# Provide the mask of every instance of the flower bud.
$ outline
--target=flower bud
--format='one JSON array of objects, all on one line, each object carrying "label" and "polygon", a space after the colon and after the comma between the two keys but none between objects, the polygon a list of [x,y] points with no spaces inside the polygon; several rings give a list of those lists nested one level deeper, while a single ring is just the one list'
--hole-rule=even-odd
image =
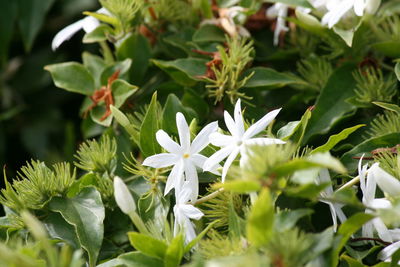
[{"label": "flower bud", "polygon": [[124,213],[128,215],[136,211],[136,205],[132,196],[128,188],[120,177],[116,176],[114,179],[114,196],[117,204],[122,211]]}]

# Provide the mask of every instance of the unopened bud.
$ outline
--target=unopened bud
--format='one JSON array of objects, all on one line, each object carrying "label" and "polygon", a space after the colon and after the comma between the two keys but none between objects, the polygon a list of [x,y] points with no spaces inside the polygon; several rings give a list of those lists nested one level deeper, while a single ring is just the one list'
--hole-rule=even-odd
[{"label": "unopened bud", "polygon": [[128,188],[125,184],[122,179],[117,176],[114,179],[114,196],[117,204],[122,211],[124,213],[128,215],[136,211],[136,205],[132,196]]}]

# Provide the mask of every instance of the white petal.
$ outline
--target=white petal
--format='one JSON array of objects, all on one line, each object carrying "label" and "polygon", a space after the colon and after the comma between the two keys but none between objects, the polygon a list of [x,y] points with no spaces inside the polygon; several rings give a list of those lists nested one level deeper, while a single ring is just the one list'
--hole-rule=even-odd
[{"label": "white petal", "polygon": [[400,241],[398,242],[396,242],[386,247],[378,254],[378,258],[383,261],[390,260],[390,258],[400,247]]},{"label": "white petal", "polygon": [[181,205],[182,205],[186,204],[190,199],[191,193],[192,195],[192,190],[190,186],[188,181],[184,181],[182,185],[181,190],[175,190],[175,195],[177,204],[181,204],[179,206],[180,209]]},{"label": "white petal", "polygon": [[375,209],[390,209],[392,206],[391,202],[388,200],[384,198],[379,198],[372,200],[369,205],[371,207]]},{"label": "white petal", "polygon": [[[318,183],[319,184],[327,183],[331,183],[331,179],[329,173],[330,172],[326,169],[322,169],[319,173],[317,177]],[[326,194],[328,196],[332,196],[333,192],[333,190],[332,185],[329,185],[323,190]]]},{"label": "white petal", "polygon": [[222,177],[221,178],[222,182],[224,182],[229,168],[239,153],[240,149],[239,147],[236,147],[231,153],[227,159],[224,165],[222,173]]},{"label": "white petal", "polygon": [[159,144],[166,150],[171,153],[177,154],[181,154],[182,152],[182,148],[175,142],[171,139],[165,131],[161,130],[158,130],[156,134],[156,138]]},{"label": "white petal", "polygon": [[100,24],[100,23],[96,18],[89,16],[87,16],[87,17],[83,19],[83,30],[87,33],[89,33],[96,29]]},{"label": "white petal", "polygon": [[172,188],[176,188],[179,192],[183,182],[183,164],[181,160],[179,161],[178,161],[172,169],[167,179],[166,186],[165,185],[164,195],[168,194],[169,192]]},{"label": "white petal", "polygon": [[83,28],[84,24],[84,20],[80,20],[66,27],[59,32],[57,33],[52,42],[52,49],[53,51],[57,49],[64,41],[68,40],[77,32]]},{"label": "white petal", "polygon": [[227,146],[232,144],[232,142],[236,142],[235,138],[232,136],[222,134],[218,132],[213,132],[209,137],[210,143],[214,145],[214,146],[223,147]]},{"label": "white petal", "polygon": [[215,169],[215,166],[218,164],[228,156],[236,147],[237,146],[228,146],[221,149],[208,158],[204,164],[203,169],[205,171],[209,171]]},{"label": "white petal", "polygon": [[332,203],[327,203],[329,206],[330,210],[333,223],[333,229],[335,233],[337,230],[337,219],[336,210]]},{"label": "white petal", "polygon": [[163,168],[175,164],[179,159],[178,155],[173,154],[169,153],[161,153],[146,158],[141,165],[148,166],[155,168]]},{"label": "white petal", "polygon": [[386,226],[380,218],[374,218],[372,221],[372,223],[374,226],[377,232],[379,237],[384,241],[388,242],[392,242],[393,241],[389,231],[388,230]]},{"label": "white petal", "polygon": [[368,205],[375,199],[376,187],[376,182],[375,177],[371,171],[368,171],[365,191],[363,193],[363,203],[367,205]]},{"label": "white petal", "polygon": [[234,118],[237,131],[238,135],[239,136],[243,136],[244,132],[244,125],[243,118],[241,110],[241,101],[239,97],[235,106],[234,113]]},{"label": "white petal", "polygon": [[341,223],[345,222],[347,219],[347,218],[343,211],[342,210],[341,205],[335,204],[334,205],[336,212],[337,215]]},{"label": "white petal", "polygon": [[224,120],[227,127],[232,136],[238,137],[236,126],[235,122],[234,121],[230,115],[227,111],[224,111]]},{"label": "white petal", "polygon": [[192,240],[196,238],[197,235],[196,234],[193,223],[187,218],[185,218],[184,225],[183,227],[185,231],[185,244],[187,244],[192,241]]},{"label": "white petal", "polygon": [[188,151],[190,147],[190,131],[187,123],[182,113],[178,112],[176,115],[176,122],[181,146],[184,151]]},{"label": "white petal", "polygon": [[205,215],[197,208],[190,204],[185,204],[187,205],[180,205],[180,208],[182,212],[186,217],[197,220],[201,219],[202,215],[203,216]]},{"label": "white petal", "polygon": [[193,141],[191,145],[190,150],[191,154],[194,154],[199,152],[202,150],[210,143],[209,136],[213,133],[218,129],[218,122],[212,122],[204,127],[198,134]]},{"label": "white petal", "polygon": [[354,11],[357,16],[363,16],[364,10],[366,5],[365,0],[355,0],[354,3]]},{"label": "white petal", "polygon": [[[191,155],[191,159],[195,166],[203,170],[204,163],[205,163],[208,158],[200,154],[193,154],[195,155]],[[219,175],[221,174],[217,171],[217,168],[222,167],[218,164],[213,167],[215,168],[208,171],[212,173],[214,174]]]},{"label": "white petal", "polygon": [[371,221],[370,221],[366,223],[365,223],[362,228],[362,236],[371,238],[374,237],[373,230],[373,225]]},{"label": "white petal", "polygon": [[252,139],[248,139],[243,142],[246,145],[254,145],[265,146],[275,144],[285,144],[286,142],[279,139],[271,138],[250,138]]},{"label": "white petal", "polygon": [[385,192],[394,197],[398,197],[400,194],[400,181],[399,181],[394,177],[389,174],[381,168],[380,168],[378,163],[374,163],[369,170],[369,173],[371,173],[379,187]]},{"label": "white petal", "polygon": [[366,164],[363,166],[362,167],[362,162],[364,155],[365,154],[363,154],[360,159],[358,165],[358,175],[360,179],[360,187],[363,193],[363,195],[366,189],[366,183],[365,181],[366,177],[366,173],[368,166],[368,164]]},{"label": "white petal", "polygon": [[254,124],[247,129],[243,136],[244,139],[248,139],[254,136],[259,133],[267,127],[275,118],[277,116],[281,109],[277,109],[268,113],[262,118]]},{"label": "white petal", "polygon": [[185,161],[184,164],[185,164],[184,168],[185,176],[186,181],[188,182],[187,185],[190,188],[191,192],[189,199],[189,201],[194,202],[197,200],[199,189],[199,185],[197,172],[195,167],[193,163],[189,161]]},{"label": "white petal", "polygon": [[131,213],[136,211],[136,205],[130,192],[128,188],[125,184],[120,177],[116,176],[115,175],[113,185],[114,183],[114,194],[115,200],[117,204],[122,211],[124,213],[129,215]]}]

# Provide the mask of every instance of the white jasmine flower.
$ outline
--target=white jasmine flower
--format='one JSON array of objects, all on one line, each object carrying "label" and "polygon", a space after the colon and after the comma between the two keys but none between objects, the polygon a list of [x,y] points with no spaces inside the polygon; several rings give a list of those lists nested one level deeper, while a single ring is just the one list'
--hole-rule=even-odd
[{"label": "white jasmine flower", "polygon": [[130,192],[128,188],[121,178],[117,176],[115,177],[114,178],[114,194],[116,202],[119,207],[122,211],[124,213],[128,215],[132,214],[132,213],[136,212],[136,205]]},{"label": "white jasmine flower", "polygon": [[[57,33],[52,42],[52,49],[53,51],[57,49],[62,43],[68,40],[76,33],[80,30],[83,29],[86,33],[90,33],[100,25],[100,23],[96,18],[89,16],[85,17],[85,18],[78,21],[66,27]],[[96,11],[98,13],[105,14],[109,14],[109,13],[104,7]]]},{"label": "white jasmine flower", "polygon": [[378,185],[381,189],[383,191],[389,195],[393,197],[397,197],[400,196],[400,181],[379,167],[379,163],[374,163],[369,170],[369,171]]},{"label": "white jasmine flower", "polygon": [[[329,205],[330,210],[333,222],[333,228],[336,233],[337,227],[337,216],[342,224],[347,219],[345,214],[344,214],[342,210],[343,204],[334,203],[327,201],[321,200],[321,202],[322,202]],[[331,182],[331,177],[330,179],[329,171],[326,169],[322,169],[319,173],[317,177],[317,184],[319,184]],[[320,193],[321,197],[326,198],[332,197],[333,193],[333,189],[331,185],[329,185]]]},{"label": "white jasmine flower", "polygon": [[189,220],[192,219],[199,220],[204,214],[200,210],[189,203],[191,196],[193,193],[190,185],[188,181],[185,181],[181,189],[175,191],[176,203],[173,209],[175,218],[174,225],[174,235],[178,235],[179,231],[183,229],[185,233],[185,243],[187,244],[196,237],[196,235],[193,223]]},{"label": "white jasmine flower", "polygon": [[279,37],[281,33],[281,32],[285,32],[289,30],[286,26],[286,19],[288,11],[289,6],[285,4],[279,3],[275,3],[274,5],[267,9],[266,14],[268,18],[272,19],[276,18],[277,19],[274,33],[274,45],[278,45],[279,41]]},{"label": "white jasmine flower", "polygon": [[[362,201],[365,206],[377,209],[391,208],[391,203],[387,199],[383,198],[375,199],[376,187],[376,178],[377,176],[373,174],[374,168],[371,167],[367,172],[368,165],[366,164],[361,167],[363,157],[361,157],[358,167],[358,171],[360,179],[360,187],[363,194]],[[388,242],[392,242],[393,240],[389,230],[381,219],[377,217],[363,225],[362,231],[362,235],[366,237],[372,237],[375,235],[373,233],[375,229],[381,239]],[[368,208],[365,213],[372,213]]]},{"label": "white jasmine flower", "polygon": [[326,7],[328,11],[322,18],[322,24],[327,24],[330,29],[341,20],[340,19],[346,15],[350,10],[354,10],[355,15],[359,16],[359,17],[364,15],[364,12],[371,13],[375,12],[379,6],[381,0],[327,0],[326,3]]},{"label": "white jasmine flower", "polygon": [[[280,139],[270,138],[252,138],[266,128],[274,119],[279,113],[280,109],[271,111],[245,131],[241,109],[240,98],[235,105],[234,116],[234,120],[226,110],[224,113],[224,117],[225,123],[231,135],[225,135],[217,132],[210,134],[210,142],[216,146],[221,147],[221,149],[215,153],[205,161],[203,169],[207,171],[214,169],[217,164],[226,158],[227,158],[223,168],[222,177],[222,182],[224,182],[227,172],[230,166],[239,153],[243,154],[246,145],[261,145],[282,144],[286,143]],[[241,159],[241,166],[244,166],[244,160]]]},{"label": "white jasmine flower", "polygon": [[159,130],[156,134],[156,138],[158,142],[168,153],[162,153],[151,156],[144,160],[143,165],[155,168],[162,168],[173,165],[170,175],[168,177],[164,193],[167,194],[172,188],[179,189],[183,183],[183,174],[185,175],[185,179],[190,183],[192,190],[191,200],[196,201],[198,194],[198,177],[196,167],[202,168],[207,158],[199,153],[201,151],[209,144],[209,135],[217,130],[218,126],[218,122],[213,122],[204,127],[193,141],[194,142],[190,143],[190,131],[187,123],[182,113],[178,112],[176,115],[176,120],[180,143],[179,145],[171,139],[165,131]]}]

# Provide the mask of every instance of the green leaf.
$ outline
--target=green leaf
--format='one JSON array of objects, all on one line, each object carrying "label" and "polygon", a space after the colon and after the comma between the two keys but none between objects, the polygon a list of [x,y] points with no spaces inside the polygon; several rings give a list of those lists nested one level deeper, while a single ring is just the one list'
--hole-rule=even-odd
[{"label": "green leaf", "polygon": [[398,105],[389,103],[379,102],[375,101],[377,102],[372,102],[372,103],[385,109],[388,110],[395,112],[400,115],[400,107]]},{"label": "green leaf", "polygon": [[105,14],[93,12],[84,11],[86,12],[83,12],[84,15],[91,16],[99,20],[108,24],[110,24],[114,26],[114,27],[119,25],[119,23],[118,19]]},{"label": "green leaf", "polygon": [[355,82],[351,72],[354,70],[354,65],[350,64],[346,64],[336,69],[329,79],[326,85],[322,90],[320,95],[316,101],[315,108],[312,112],[312,116],[310,120],[303,140],[303,144],[307,143],[311,137],[317,134],[325,134],[331,129],[334,124],[345,118],[349,114],[355,111],[356,108],[352,105],[346,102],[346,99],[354,96],[354,92]]},{"label": "green leaf", "polygon": [[341,224],[337,233],[338,235],[335,239],[335,245],[332,251],[331,264],[332,267],[336,267],[338,264],[339,254],[342,249],[350,237],[363,225],[374,217],[373,215],[364,213],[357,213],[346,220],[345,222]]},{"label": "green leaf", "polygon": [[75,198],[70,198],[54,197],[49,203],[49,210],[60,213],[65,220],[70,224],[74,226],[81,246],[88,252],[90,266],[94,266],[102,244],[104,229],[103,221],[105,217],[105,212],[100,193],[94,187],[85,187]]},{"label": "green leaf", "polygon": [[108,267],[125,266],[129,267],[131,266],[150,267],[159,266],[163,266],[163,261],[160,260],[149,256],[145,255],[138,251],[133,251],[135,252],[130,252],[119,255],[117,258],[107,261],[101,264],[97,265],[97,267]]},{"label": "green leaf", "polygon": [[7,58],[9,49],[9,45],[14,32],[14,26],[15,20],[17,13],[17,1],[11,1],[3,0],[2,2],[1,0],[0,19],[0,66],[6,62]]},{"label": "green leaf", "polygon": [[179,266],[181,261],[184,254],[184,239],[182,234],[179,234],[173,238],[166,251],[164,258],[164,266],[167,267],[175,267]]},{"label": "green leaf", "polygon": [[35,39],[44,21],[46,14],[54,2],[54,0],[17,0],[18,4],[18,13],[19,27],[21,31],[21,35],[24,42],[25,50],[28,51],[30,50]]},{"label": "green leaf", "polygon": [[103,24],[102,24],[92,31],[85,34],[83,38],[83,43],[92,43],[99,42],[107,40],[107,36],[113,31],[111,27],[107,25]]},{"label": "green leaf", "polygon": [[104,59],[96,55],[94,55],[88,52],[83,52],[82,56],[83,64],[86,68],[91,74],[94,80],[95,84],[95,88],[100,88],[101,86],[100,79],[102,71],[103,72],[107,65],[104,60]]},{"label": "green leaf", "polygon": [[179,84],[187,86],[193,86],[196,82],[196,80],[200,80],[199,76],[206,75],[206,66],[207,60],[203,59],[195,58],[183,58],[181,59],[177,59],[172,61],[156,60],[152,60],[153,63],[167,73]]},{"label": "green leaf", "polygon": [[216,220],[207,225],[207,227],[190,242],[185,246],[184,250],[184,254],[188,253],[205,235],[219,220]]},{"label": "green leaf", "polygon": [[139,136],[141,150],[144,156],[147,157],[161,152],[161,149],[156,139],[156,133],[159,129],[160,121],[158,114],[157,92],[155,92],[152,97],[149,107],[141,125],[140,130],[140,138]]},{"label": "green leaf", "polygon": [[66,62],[64,63],[54,64],[45,66],[45,70],[49,71],[51,75],[56,86],[65,90],[86,95],[90,95],[94,92],[95,88],[95,84],[93,78],[87,69],[81,64],[74,62]]},{"label": "green leaf", "polygon": [[279,138],[285,141],[289,140],[289,139],[293,141],[294,143],[299,144],[301,143],[303,138],[308,124],[312,115],[311,111],[308,108],[299,121],[296,121],[290,122],[285,126],[280,129],[279,130],[277,134],[278,134],[278,138]]},{"label": "green leaf", "polygon": [[298,6],[308,8],[313,8],[307,0],[267,0],[267,2],[276,3],[281,3],[286,4],[293,7],[297,7]]},{"label": "green leaf", "polygon": [[273,230],[274,222],[274,210],[269,190],[265,187],[260,193],[250,212],[248,216],[246,229],[247,231],[247,237],[250,243],[255,246],[259,247],[267,244],[271,236]]},{"label": "green leaf", "polygon": [[379,42],[371,45],[372,48],[378,51],[384,55],[393,58],[399,58],[400,56],[400,42],[396,41],[382,41],[384,42]]},{"label": "green leaf", "polygon": [[167,251],[167,245],[163,242],[150,236],[136,232],[128,232],[128,234],[129,240],[132,246],[139,251],[148,256],[157,258],[163,260]]},{"label": "green leaf", "polygon": [[130,59],[125,59],[125,60],[117,62],[114,64],[105,68],[102,73],[100,79],[100,81],[102,85],[106,85],[108,83],[108,79],[117,71],[120,71],[118,79],[119,78],[124,78],[124,76],[129,70],[132,64],[132,60]]},{"label": "green leaf", "polygon": [[223,183],[218,183],[213,185],[213,188],[217,189],[222,188],[226,189],[224,190],[230,191],[241,194],[246,193],[259,191],[261,189],[261,185],[258,181],[242,180],[233,180],[235,181],[230,181]]},{"label": "green leaf", "polygon": [[172,94],[169,94],[164,106],[163,113],[163,129],[167,132],[173,134],[178,134],[178,131],[176,125],[176,113],[179,112],[183,113],[183,114],[188,122],[192,121],[193,118],[197,117],[195,112],[190,108],[183,106],[179,99],[176,95]]},{"label": "green leaf", "polygon": [[280,73],[273,69],[264,67],[257,67],[249,69],[245,72],[243,76],[246,76],[254,72],[253,76],[248,80],[244,86],[248,88],[262,87],[266,87],[269,89],[273,89],[282,87],[287,85],[305,83],[301,79],[295,76],[284,73]]},{"label": "green leaf", "polygon": [[353,39],[355,31],[354,29],[347,30],[343,30],[343,29],[337,27],[333,27],[333,31],[350,47],[352,46]]},{"label": "green leaf", "polygon": [[111,85],[112,92],[114,99],[114,106],[118,108],[122,106],[129,97],[137,91],[138,87],[127,82],[127,81],[120,79],[116,79]]},{"label": "green leaf", "polygon": [[192,40],[195,42],[225,42],[226,40],[224,31],[220,28],[214,25],[208,24],[206,24],[202,26],[193,34]]},{"label": "green leaf", "polygon": [[400,62],[396,62],[394,70],[397,78],[400,82]]},{"label": "green leaf", "polygon": [[343,130],[339,133],[335,135],[330,136],[328,140],[325,144],[314,149],[311,153],[326,152],[330,151],[334,146],[343,140],[345,140],[348,136],[361,127],[365,126],[365,124],[360,124]]},{"label": "green leaf", "polygon": [[295,210],[287,210],[281,211],[275,215],[275,231],[283,232],[292,229],[296,224],[298,220],[305,216],[312,214],[314,211],[310,209],[297,209]]},{"label": "green leaf", "polygon": [[370,152],[375,149],[379,148],[392,147],[398,144],[400,139],[400,133],[393,133],[386,135],[382,136],[368,139],[354,147],[354,148],[344,154],[341,158],[341,160],[348,170],[352,170],[357,169],[358,159],[354,159],[354,157],[361,157],[363,153],[366,156],[371,156]]},{"label": "green leaf", "polygon": [[75,249],[79,249],[80,245],[79,240],[77,236],[75,227],[64,220],[60,213],[56,212],[50,212],[49,214],[43,221],[46,227],[46,229],[51,238],[54,239],[62,240]]},{"label": "green leaf", "polygon": [[146,72],[148,68],[152,54],[151,46],[147,38],[146,38],[141,34],[133,34],[125,39],[117,48],[116,54],[118,59],[121,60],[128,58],[132,60],[132,65],[130,69],[130,74],[131,82],[136,84],[140,84],[143,80]]}]

